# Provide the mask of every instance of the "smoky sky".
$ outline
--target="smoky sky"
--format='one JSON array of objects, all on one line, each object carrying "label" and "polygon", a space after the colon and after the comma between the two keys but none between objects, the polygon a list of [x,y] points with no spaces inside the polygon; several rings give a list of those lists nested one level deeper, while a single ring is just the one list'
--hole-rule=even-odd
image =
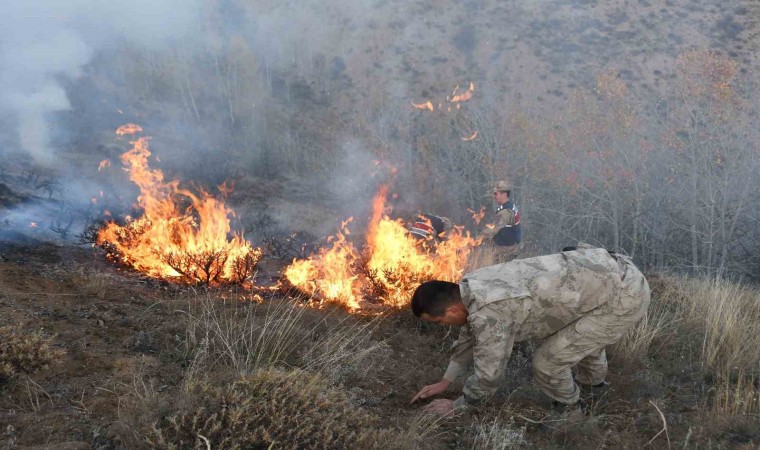
[{"label": "smoky sky", "polygon": [[199,0],[142,0],[116,1],[78,0],[57,1],[35,0],[1,0],[0,5],[4,18],[0,33],[0,106],[15,125],[9,129],[6,123],[2,133],[16,133],[15,141],[39,163],[50,164],[55,160],[49,140],[52,125],[50,114],[72,108],[65,87],[66,81],[75,81],[83,75],[83,69],[97,51],[126,42],[147,48],[159,48],[189,37],[191,32],[199,30],[205,3]]}]

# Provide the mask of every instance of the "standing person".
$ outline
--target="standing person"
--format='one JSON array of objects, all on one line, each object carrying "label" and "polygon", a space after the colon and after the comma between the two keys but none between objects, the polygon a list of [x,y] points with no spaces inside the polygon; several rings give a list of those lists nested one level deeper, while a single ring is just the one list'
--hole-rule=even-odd
[{"label": "standing person", "polygon": [[508,262],[516,258],[519,254],[519,250],[521,238],[520,212],[510,197],[511,191],[507,182],[503,180],[496,183],[492,191],[492,195],[497,205],[495,216],[494,227],[485,229],[482,234],[484,244],[490,244],[493,248],[495,255],[495,263],[501,263]]},{"label": "standing person", "polygon": [[[435,400],[425,407],[426,411],[446,415],[456,408],[478,405],[489,398],[499,386],[514,343],[529,339],[543,340],[532,359],[533,380],[563,413],[578,414],[581,410],[579,383],[591,390],[606,387],[607,365],[605,347],[618,341],[645,316],[650,300],[650,290],[646,279],[629,258],[598,248],[583,248],[557,254],[524,259],[482,268],[465,275],[459,284],[441,281],[429,281],[421,284],[412,297],[411,308],[415,316],[427,322],[462,326],[447,369],[440,382],[426,386],[413,398],[412,402],[441,394],[472,365],[475,371],[465,382],[462,395],[455,400],[441,399]],[[574,366],[578,368],[575,380],[571,372]]]}]

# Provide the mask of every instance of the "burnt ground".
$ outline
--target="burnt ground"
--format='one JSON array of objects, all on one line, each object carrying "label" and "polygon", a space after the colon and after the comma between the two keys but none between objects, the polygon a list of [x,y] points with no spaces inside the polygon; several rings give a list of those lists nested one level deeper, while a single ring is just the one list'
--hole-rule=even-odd
[{"label": "burnt ground", "polygon": [[[218,289],[207,292],[147,278],[109,263],[100,249],[54,240],[21,222],[9,227],[0,217],[0,326],[17,325],[29,332],[40,330],[64,353],[45,369],[0,384],[0,448],[107,449],[145,447],[145,416],[157,417],[171,414],[187,377],[194,349],[189,338],[189,312],[197,308],[200,299],[211,298],[233,313],[242,305],[265,311],[270,301],[279,300],[270,294],[261,304],[252,303],[250,293],[242,289]],[[531,382],[530,365],[533,343],[517,344],[509,362],[503,388],[494,400],[482,408],[440,421],[419,444],[423,448],[503,448],[495,444],[507,442],[513,447],[552,448],[601,448],[668,447],[668,440],[676,447],[755,448],[760,439],[757,417],[715,417],[708,402],[713,382],[703,374],[698,357],[701,341],[667,335],[656,338],[645,358],[633,361],[609,348],[612,387],[602,399],[591,404],[592,415],[586,422],[568,429],[557,423],[546,399]],[[301,326],[351,327],[371,323],[367,345],[373,348],[369,358],[332,381],[359,407],[380,417],[386,425],[404,432],[420,419],[420,405],[408,405],[409,399],[424,385],[439,380],[458,330],[428,326],[415,320],[408,311],[387,312],[384,316],[352,315],[338,308],[306,309]],[[261,263],[257,283],[270,286],[286,261],[270,258]],[[654,276],[649,278],[656,299],[669,288],[668,279]],[[163,400],[157,411],[145,409],[155,397]],[[446,395],[453,399],[461,389],[461,382]],[[10,190],[2,196],[28,202],[33,199],[12,196]],[[490,446],[483,438],[491,432]],[[665,418],[668,433],[661,433]]]},{"label": "burnt ground", "polygon": [[[112,266],[99,251],[83,246],[49,244],[16,233],[11,244],[7,231],[0,239],[0,326],[17,324],[28,330],[42,329],[65,354],[47,368],[4,385],[0,407],[0,444],[5,448],[129,448],[140,440],[129,410],[129,400],[147,379],[154,391],[170,397],[180,389],[188,363],[184,337],[188,327],[184,314],[197,298],[196,291],[145,278]],[[751,448],[758,440],[756,428],[743,421],[705,426],[704,395],[710,384],[696,385],[690,365],[669,361],[649,361],[635,367],[616,365],[612,354],[610,379],[614,386],[605,399],[593,406],[593,416],[587,423],[569,430],[557,427],[549,415],[548,402],[532,384],[528,373],[532,345],[517,345],[510,362],[504,388],[495,401],[482,409],[442,422],[425,446],[433,448],[472,448],[478,428],[497,420],[510,424],[518,435],[514,442],[528,447],[579,448],[598,447],[623,448],[643,445],[663,428],[655,405],[666,413],[670,441],[700,443],[712,448]],[[418,406],[409,406],[408,399],[424,384],[438,380],[447,362],[447,351],[457,331],[422,326],[404,311],[387,316],[373,331],[372,340],[384,343],[369,372],[344,378],[339,385],[351,393],[358,405],[382,417],[389,425],[405,430],[418,414]],[[328,313],[336,320],[366,322],[371,318],[350,315],[342,310],[310,310],[314,320]],[[216,296],[244,300],[246,295],[218,292]],[[655,448],[667,445],[660,437]]]}]

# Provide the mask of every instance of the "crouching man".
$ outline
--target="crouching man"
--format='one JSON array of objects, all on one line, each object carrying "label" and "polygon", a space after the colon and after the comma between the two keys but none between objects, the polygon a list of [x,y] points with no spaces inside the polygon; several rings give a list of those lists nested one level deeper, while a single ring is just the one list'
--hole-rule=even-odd
[{"label": "crouching man", "polygon": [[[564,411],[579,410],[579,384],[591,386],[604,386],[608,368],[604,346],[615,343],[645,315],[650,301],[650,290],[646,279],[627,257],[596,248],[586,248],[550,255],[518,260],[479,269],[465,275],[459,284],[441,281],[431,281],[421,284],[412,297],[411,308],[416,317],[428,322],[462,327],[447,369],[440,382],[425,387],[411,400],[425,399],[442,393],[473,364],[474,372],[465,382],[462,395],[455,400],[438,399],[426,406],[425,411],[447,415],[457,408],[476,405],[488,399],[498,388],[514,343],[528,339],[543,340],[532,360],[532,374],[537,385]],[[574,381],[572,372],[574,365],[578,370]]]}]

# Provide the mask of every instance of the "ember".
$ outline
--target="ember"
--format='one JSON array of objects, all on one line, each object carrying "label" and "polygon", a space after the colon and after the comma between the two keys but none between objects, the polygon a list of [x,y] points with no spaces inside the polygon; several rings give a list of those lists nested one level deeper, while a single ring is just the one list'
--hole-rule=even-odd
[{"label": "ember", "polygon": [[460,138],[463,140],[461,141],[471,141],[477,138],[478,135],[478,131],[476,129],[471,135],[464,137]]},{"label": "ember", "polygon": [[401,307],[407,304],[414,290],[420,282],[432,279],[455,281],[462,275],[470,250],[480,242],[456,226],[443,241],[435,245],[428,241],[415,239],[401,220],[390,218],[384,214],[387,189],[383,186],[373,200],[373,213],[366,236],[366,243],[362,253],[358,252],[346,238],[348,234],[347,221],[332,242],[332,247],[306,260],[296,260],[285,270],[285,277],[291,285],[319,299],[340,303],[353,310],[361,308],[362,300],[376,300],[385,305],[393,307]]},{"label": "ember", "polygon": [[[126,215],[124,226],[110,220],[99,232],[96,243],[107,250],[109,258],[118,261],[152,277],[187,283],[212,285],[245,282],[252,274],[261,256],[260,249],[254,248],[237,233],[230,231],[230,217],[235,214],[220,201],[201,189],[199,194],[180,188],[178,180],[165,182],[161,170],[151,169],[147,163],[151,153],[148,149],[148,137],[141,137],[132,142],[133,148],[120,156],[132,181],[139,186],[141,194],[138,198],[138,207],[143,210],[142,217],[135,219]],[[139,126],[131,124],[120,127],[116,132],[120,135],[133,134],[142,131]],[[185,208],[178,202],[190,205]]]},{"label": "ember", "polygon": [[[454,104],[457,110],[461,108],[461,103],[465,102],[471,99],[475,91],[474,83],[471,82],[467,90],[459,94],[456,93],[459,89],[459,85],[457,85],[450,96],[446,96],[445,100],[446,104],[438,101],[437,108],[440,111],[446,110],[446,112],[451,112],[451,104]],[[412,106],[417,109],[421,110],[436,111],[434,105],[430,100],[420,103],[412,102]],[[477,130],[472,138],[462,140],[473,140],[477,135]]]},{"label": "ember", "polygon": [[480,224],[481,220],[485,217],[485,213],[486,209],[483,205],[479,211],[477,211],[477,212],[471,209],[468,209],[468,212],[470,212],[472,216],[472,218],[476,225]]}]

